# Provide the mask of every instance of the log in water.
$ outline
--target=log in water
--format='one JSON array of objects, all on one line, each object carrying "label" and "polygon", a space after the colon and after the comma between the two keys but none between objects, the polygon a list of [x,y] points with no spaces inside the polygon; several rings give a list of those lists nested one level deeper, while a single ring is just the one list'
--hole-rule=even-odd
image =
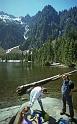
[{"label": "log in water", "polygon": [[18,95],[22,95],[28,92],[26,91],[31,88],[36,86],[40,86],[45,84],[49,82],[50,81],[52,81],[58,79],[62,77],[62,75],[67,75],[68,74],[69,75],[75,72],[77,72],[77,70],[74,70],[63,74],[59,74],[45,79],[38,81],[28,84],[20,86],[18,86],[16,91]]}]

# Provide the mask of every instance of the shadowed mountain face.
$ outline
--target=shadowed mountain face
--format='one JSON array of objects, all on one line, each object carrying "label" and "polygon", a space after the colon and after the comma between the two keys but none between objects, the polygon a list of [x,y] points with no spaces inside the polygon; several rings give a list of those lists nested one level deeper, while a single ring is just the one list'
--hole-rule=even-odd
[{"label": "shadowed mountain face", "polygon": [[8,23],[10,24],[2,23],[0,23],[0,45],[5,49],[7,49],[15,46],[23,42],[24,40],[23,34],[24,32],[24,27],[21,26],[23,25],[17,24]]},{"label": "shadowed mountain face", "polygon": [[77,7],[74,7],[69,10],[65,10],[61,12],[58,13],[54,8],[49,5],[47,6],[45,6],[43,10],[38,12],[36,15],[31,17],[28,15],[24,17],[20,17],[18,18],[11,15],[9,15],[3,12],[0,12],[0,46],[1,46],[5,49],[7,49],[15,46],[20,45],[20,48],[25,49],[33,48],[37,47],[37,48],[41,46],[46,42],[48,41],[46,40],[52,39],[52,40],[57,38],[59,36],[66,35],[68,38],[69,34],[71,37],[71,33],[75,34],[73,35],[74,39],[76,37],[77,27]]}]

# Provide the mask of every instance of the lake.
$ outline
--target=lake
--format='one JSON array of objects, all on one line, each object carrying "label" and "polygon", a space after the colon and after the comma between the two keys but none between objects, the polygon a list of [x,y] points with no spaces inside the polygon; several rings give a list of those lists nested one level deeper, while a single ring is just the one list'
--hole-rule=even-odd
[{"label": "lake", "polygon": [[[27,63],[0,63],[0,108],[2,108],[6,107],[20,104],[20,102],[19,98],[16,93],[16,90],[17,86],[29,83],[40,80],[46,78],[59,74],[73,70],[74,69],[67,68],[53,67],[41,66],[37,65],[33,65],[30,63],[25,64]],[[48,83],[44,86],[47,87],[49,92],[48,96],[53,97],[61,98],[60,86],[62,81],[62,79],[59,79]],[[77,72],[75,73],[71,76],[71,78],[75,83],[77,87]],[[77,96],[77,94],[74,94],[74,96]]]}]

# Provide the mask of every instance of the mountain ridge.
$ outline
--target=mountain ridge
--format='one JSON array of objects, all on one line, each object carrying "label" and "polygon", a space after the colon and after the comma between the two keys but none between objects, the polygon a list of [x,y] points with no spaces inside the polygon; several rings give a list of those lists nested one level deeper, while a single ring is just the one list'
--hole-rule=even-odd
[{"label": "mountain ridge", "polygon": [[[0,17],[0,46],[1,46],[5,49],[10,49],[8,48],[14,47],[18,45],[20,45],[20,47],[22,50],[25,49],[37,48],[41,47],[44,43],[48,41],[48,39],[52,39],[53,40],[59,37],[60,36],[65,35],[72,30],[77,30],[77,7],[70,8],[69,10],[66,10],[58,12],[50,5],[47,5],[40,11],[35,15],[31,17],[28,15],[27,15],[24,17],[16,17],[3,12],[2,10],[0,13],[5,14],[1,16]],[[5,15],[7,16],[4,16]]]}]

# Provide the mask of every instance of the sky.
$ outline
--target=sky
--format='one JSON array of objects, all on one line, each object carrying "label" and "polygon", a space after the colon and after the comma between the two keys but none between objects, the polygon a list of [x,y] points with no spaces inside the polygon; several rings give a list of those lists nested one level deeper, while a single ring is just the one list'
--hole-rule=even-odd
[{"label": "sky", "polygon": [[16,16],[26,16],[28,14],[31,16],[35,15],[38,11],[40,11],[45,7],[43,6],[49,5],[53,6],[56,10],[57,11],[61,11],[65,9],[68,9],[72,7],[77,6],[77,0],[0,0],[0,11],[3,11],[9,14]]}]

